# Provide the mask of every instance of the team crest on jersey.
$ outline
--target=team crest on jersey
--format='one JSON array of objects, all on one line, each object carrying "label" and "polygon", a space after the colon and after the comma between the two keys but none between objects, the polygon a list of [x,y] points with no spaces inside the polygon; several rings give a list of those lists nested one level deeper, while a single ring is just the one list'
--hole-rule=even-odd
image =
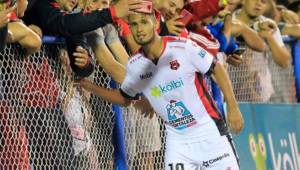
[{"label": "team crest on jersey", "polygon": [[169,103],[166,107],[168,115],[168,123],[175,128],[179,130],[184,129],[193,125],[197,123],[193,116],[190,112],[186,107],[182,101],[170,101],[170,105]]},{"label": "team crest on jersey", "polygon": [[177,70],[180,66],[179,62],[177,61],[179,60],[173,60],[175,61],[171,61],[170,64],[170,68],[173,70]]}]

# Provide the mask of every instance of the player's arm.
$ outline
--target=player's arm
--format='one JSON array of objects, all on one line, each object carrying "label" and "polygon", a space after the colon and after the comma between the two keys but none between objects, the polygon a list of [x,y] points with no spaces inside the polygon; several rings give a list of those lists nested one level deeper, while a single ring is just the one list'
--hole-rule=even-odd
[{"label": "player's arm", "polygon": [[89,80],[87,79],[80,79],[82,80],[78,80],[78,82],[82,87],[91,92],[102,98],[102,99],[111,103],[117,104],[122,106],[126,106],[130,105],[132,100],[129,99],[124,97],[121,93],[121,91],[117,89],[110,89],[99,86],[96,85]]},{"label": "player's arm", "polygon": [[208,75],[212,73],[216,80],[224,95],[225,99],[228,104],[227,120],[228,124],[232,131],[236,133],[240,132],[243,127],[244,122],[236,100],[234,94],[229,78],[225,70],[221,64],[217,61],[216,61],[212,55],[205,50],[194,43],[187,43],[187,45],[186,49],[188,53],[186,57],[190,62],[192,71],[200,72],[200,73]]},{"label": "player's arm", "polygon": [[244,125],[244,121],[241,113],[234,95],[233,89],[229,79],[228,75],[223,67],[219,62],[215,62],[215,65],[212,71],[213,76],[214,76],[216,81],[220,88],[223,93],[225,100],[227,104],[227,119],[228,125],[231,129],[233,132],[238,133],[241,131]]}]

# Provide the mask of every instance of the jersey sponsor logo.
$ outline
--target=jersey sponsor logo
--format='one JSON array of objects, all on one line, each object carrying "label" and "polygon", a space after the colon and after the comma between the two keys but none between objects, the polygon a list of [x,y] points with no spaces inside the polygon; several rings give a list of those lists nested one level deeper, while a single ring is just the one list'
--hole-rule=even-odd
[{"label": "jersey sponsor logo", "polygon": [[207,168],[211,166],[215,163],[222,160],[223,159],[228,157],[231,155],[228,153],[224,153],[223,155],[216,157],[218,158],[211,159],[207,161],[203,161],[202,166],[203,166]]},{"label": "jersey sponsor logo", "polygon": [[175,128],[175,129],[180,130],[190,127],[197,123],[197,122],[193,116],[190,112],[186,107],[182,101],[170,101],[170,104],[167,105],[166,108],[168,115],[168,123]]},{"label": "jersey sponsor logo", "polygon": [[202,48],[198,54],[200,57],[204,58],[205,57],[207,52],[204,50]]},{"label": "jersey sponsor logo", "polygon": [[152,72],[150,72],[140,75],[140,79],[142,80],[150,78],[154,75],[153,74]]},{"label": "jersey sponsor logo", "polygon": [[155,97],[160,97],[162,94],[167,93],[184,86],[184,84],[182,80],[180,79],[178,80],[173,80],[170,82],[164,85],[159,85],[152,88],[151,89],[151,95]]},{"label": "jersey sponsor logo", "polygon": [[180,66],[179,62],[177,61],[179,60],[173,60],[175,61],[171,61],[170,64],[170,68],[173,70],[177,70]]}]

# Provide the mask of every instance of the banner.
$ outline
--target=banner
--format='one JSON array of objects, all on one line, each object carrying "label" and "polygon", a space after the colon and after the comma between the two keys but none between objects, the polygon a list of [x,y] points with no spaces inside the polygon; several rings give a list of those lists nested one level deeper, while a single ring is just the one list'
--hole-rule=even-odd
[{"label": "banner", "polygon": [[242,170],[300,170],[300,154],[299,150],[300,146],[300,105],[276,104],[240,104],[241,110],[244,116],[245,126],[242,132],[238,136],[234,137],[235,142],[239,156]]}]

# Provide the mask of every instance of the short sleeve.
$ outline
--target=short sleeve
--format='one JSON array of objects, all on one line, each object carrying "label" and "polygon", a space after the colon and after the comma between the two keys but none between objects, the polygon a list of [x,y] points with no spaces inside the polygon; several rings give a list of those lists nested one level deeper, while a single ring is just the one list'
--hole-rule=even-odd
[{"label": "short sleeve", "polygon": [[186,47],[187,52],[187,56],[186,56],[190,63],[193,68],[197,71],[203,74],[207,73],[214,64],[213,65],[214,58],[209,52],[199,46],[194,42],[191,40],[187,40]]},{"label": "short sleeve", "polygon": [[127,98],[134,99],[135,99],[138,93],[139,93],[138,86],[138,80],[140,79],[135,78],[134,73],[131,69],[129,65],[127,65],[126,71],[126,75],[125,79],[122,84],[120,90],[122,95]]}]

